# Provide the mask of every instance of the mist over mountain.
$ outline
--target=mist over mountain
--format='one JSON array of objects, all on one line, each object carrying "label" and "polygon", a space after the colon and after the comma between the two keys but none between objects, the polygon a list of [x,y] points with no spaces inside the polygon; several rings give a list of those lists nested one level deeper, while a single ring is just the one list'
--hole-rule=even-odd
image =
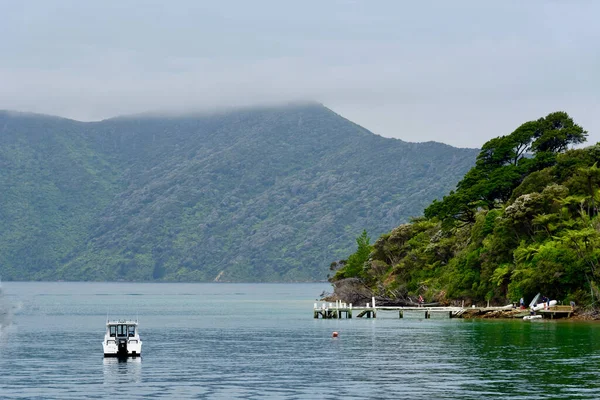
[{"label": "mist over mountain", "polygon": [[449,192],[473,164],[478,150],[460,149],[434,142],[412,143],[380,137],[315,103],[191,115],[137,115],[87,123],[42,115],[0,112],[0,275],[4,280],[57,280],[298,281],[324,279],[330,262],[348,256],[356,247],[355,239],[365,228],[373,238],[418,215],[433,200]]}]

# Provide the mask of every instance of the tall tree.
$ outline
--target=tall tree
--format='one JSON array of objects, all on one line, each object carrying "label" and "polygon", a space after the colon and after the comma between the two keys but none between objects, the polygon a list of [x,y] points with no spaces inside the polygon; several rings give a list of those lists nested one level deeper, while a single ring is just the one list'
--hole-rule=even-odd
[{"label": "tall tree", "polygon": [[[582,143],[586,140],[587,133],[564,112],[554,112],[536,121],[530,121],[523,124],[510,134],[492,139],[484,144],[474,166],[457,185],[456,191],[451,193],[440,201],[435,202],[425,209],[424,215],[429,218],[437,217],[444,221],[444,225],[448,226],[448,219],[471,223],[475,221],[474,217],[476,210],[482,207],[489,209],[500,206],[510,199],[513,191],[529,173],[554,165],[556,161],[556,154],[564,152],[570,145]],[[527,157],[528,152],[534,152],[535,158]]]},{"label": "tall tree", "polygon": [[568,146],[582,143],[586,141],[587,133],[582,127],[574,123],[573,119],[565,112],[560,111],[552,113],[537,121],[537,129],[535,133],[535,139],[530,148],[535,152],[544,152],[561,153],[568,149]]}]

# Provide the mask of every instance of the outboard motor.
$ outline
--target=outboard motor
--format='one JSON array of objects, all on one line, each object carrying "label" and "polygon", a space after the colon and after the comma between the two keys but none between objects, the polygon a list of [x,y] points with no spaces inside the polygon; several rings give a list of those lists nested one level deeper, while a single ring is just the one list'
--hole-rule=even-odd
[{"label": "outboard motor", "polygon": [[117,355],[121,357],[127,357],[128,355],[127,343],[127,339],[119,339],[118,342],[118,348]]}]

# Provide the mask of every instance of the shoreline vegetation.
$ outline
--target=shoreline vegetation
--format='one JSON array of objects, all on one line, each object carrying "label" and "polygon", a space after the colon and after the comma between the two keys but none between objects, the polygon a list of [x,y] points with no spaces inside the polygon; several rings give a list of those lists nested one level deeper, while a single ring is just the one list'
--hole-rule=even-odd
[{"label": "shoreline vegetation", "polygon": [[574,301],[578,306],[576,319],[599,319],[598,302],[600,294],[597,283],[600,277],[600,220],[598,216],[600,200],[600,143],[584,148],[572,148],[586,141],[587,132],[565,112],[554,112],[542,118],[524,123],[510,134],[492,139],[484,144],[473,167],[450,193],[426,207],[423,214],[381,236],[372,244],[366,230],[356,239],[358,249],[346,259],[331,263],[329,280],[335,289],[328,299],[361,305],[374,296],[381,305],[416,305],[420,296],[427,303],[454,305],[488,304],[501,306],[518,302],[521,297],[528,302],[539,292],[563,305]]}]

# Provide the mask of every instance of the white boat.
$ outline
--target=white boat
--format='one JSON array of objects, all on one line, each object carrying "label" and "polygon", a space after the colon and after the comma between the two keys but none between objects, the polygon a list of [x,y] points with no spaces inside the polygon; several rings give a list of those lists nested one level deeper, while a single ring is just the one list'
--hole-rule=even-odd
[{"label": "white boat", "polygon": [[531,307],[532,310],[536,311],[545,309],[549,309],[551,307],[556,305],[557,303],[557,301],[556,300],[552,300],[545,303],[538,303],[538,304]]},{"label": "white boat", "polygon": [[529,316],[525,316],[524,315],[523,320],[529,320],[540,319],[543,317],[540,315],[527,315]]},{"label": "white boat", "polygon": [[141,356],[142,341],[141,341],[138,330],[138,321],[128,320],[118,320],[108,321],[107,319],[106,327],[106,331],[103,343],[103,351],[105,357],[134,357]]}]

